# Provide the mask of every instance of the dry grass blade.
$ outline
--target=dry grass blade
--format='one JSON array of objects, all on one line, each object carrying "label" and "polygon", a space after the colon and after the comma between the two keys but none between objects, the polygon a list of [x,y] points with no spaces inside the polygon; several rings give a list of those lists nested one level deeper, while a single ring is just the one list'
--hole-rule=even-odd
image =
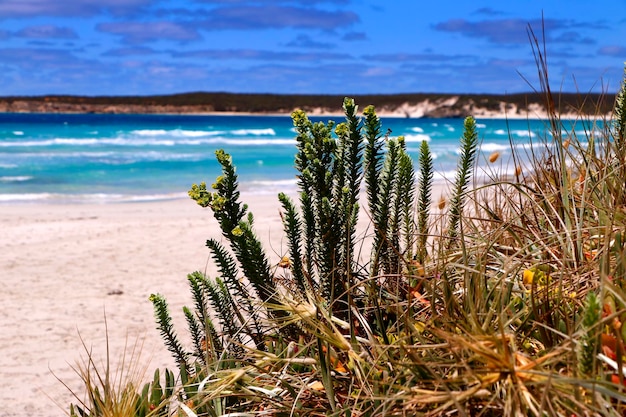
[{"label": "dry grass blade", "polygon": [[85,356],[72,368],[81,380],[83,387],[82,393],[75,390],[65,382],[60,381],[71,393],[78,403],[70,405],[70,416],[108,417],[129,417],[146,416],[152,411],[159,411],[156,406],[151,407],[144,401],[139,389],[146,380],[147,365],[141,365],[141,353],[143,349],[143,341],[137,340],[131,345],[126,341],[124,350],[118,357],[114,358],[109,346],[109,337],[107,321],[105,315],[105,356],[102,361],[98,360],[93,351],[93,347],[88,346],[86,342],[79,333],[79,337],[84,350]]}]

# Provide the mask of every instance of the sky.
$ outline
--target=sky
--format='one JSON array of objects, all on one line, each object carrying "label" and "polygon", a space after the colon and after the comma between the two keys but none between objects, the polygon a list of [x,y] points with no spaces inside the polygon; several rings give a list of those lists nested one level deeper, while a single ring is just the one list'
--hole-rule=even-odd
[{"label": "sky", "polygon": [[531,27],[542,46],[545,41],[552,90],[572,92],[616,92],[622,80],[626,58],[626,0],[509,1],[415,0],[0,0],[0,96],[61,94],[82,95],[149,95],[204,91],[211,92],[306,94],[472,93],[505,94],[530,91],[540,86],[528,32]]}]

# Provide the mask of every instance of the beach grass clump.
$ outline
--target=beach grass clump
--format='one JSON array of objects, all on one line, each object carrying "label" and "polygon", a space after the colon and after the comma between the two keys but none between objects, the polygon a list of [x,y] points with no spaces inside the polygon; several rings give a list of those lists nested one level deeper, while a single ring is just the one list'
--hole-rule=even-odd
[{"label": "beach grass clump", "polygon": [[[176,331],[166,299],[157,293],[151,296],[159,331],[178,366],[176,372],[159,373],[140,391],[134,377],[124,381],[110,375],[110,367],[98,368],[91,355],[79,370],[88,396],[69,411],[75,416],[152,415],[216,416],[235,415],[379,416],[384,415],[596,415],[617,416],[625,413],[626,277],[626,86],[622,85],[611,116],[562,121],[547,83],[547,70],[539,66],[550,115],[544,131],[528,150],[511,146],[515,175],[505,177],[499,172],[487,172],[485,183],[476,179],[480,132],[472,116],[465,119],[456,176],[443,203],[433,202],[433,158],[427,141],[421,144],[416,167],[403,138],[386,133],[372,105],[359,112],[355,101],[344,99],[345,122],[312,122],[302,110],[292,114],[296,137],[297,195],[278,194],[287,249],[275,266],[254,230],[254,217],[240,198],[237,173],[232,157],[219,149],[215,154],[223,172],[209,188],[205,182],[190,188],[189,196],[214,215],[223,239],[209,238],[206,243],[219,274],[213,278],[197,270],[186,277],[194,305],[183,309],[189,340]],[[370,224],[364,233],[356,226],[360,218]],[[125,412],[108,413],[119,404]]]},{"label": "beach grass clump", "polygon": [[[178,401],[197,415],[406,415],[622,415],[624,411],[624,346],[626,336],[626,198],[625,89],[621,87],[612,119],[575,121],[588,129],[582,138],[553,112],[544,136],[524,155],[514,154],[515,176],[477,183],[474,178],[480,134],[472,117],[466,118],[457,173],[446,204],[436,207],[432,200],[433,164],[427,141],[422,143],[416,170],[403,138],[386,135],[373,107],[367,107],[360,117],[353,99],[344,100],[345,123],[311,122],[303,111],[293,112],[297,146],[298,198],[279,194],[287,249],[278,265],[271,265],[254,230],[254,218],[239,198],[236,171],[229,154],[216,152],[224,173],[208,190],[206,184],[194,185],[189,195],[202,206],[211,208],[229,248],[212,239],[206,241],[220,274],[214,278],[197,271],[187,277],[195,306],[184,309],[192,341],[187,346],[174,334],[166,302],[159,294],[152,297],[159,327],[180,368]],[[370,226],[366,235],[357,233],[358,217],[367,216]]]},{"label": "beach grass clump", "polygon": [[82,383],[84,392],[80,392],[74,389],[61,380],[59,380],[70,392],[76,401],[70,404],[68,415],[74,417],[164,417],[179,408],[170,402],[175,398],[176,379],[173,371],[166,369],[162,372],[157,368],[154,372],[152,380],[146,383],[147,367],[139,365],[143,344],[137,340],[133,345],[126,344],[124,349],[118,357],[113,357],[109,347],[108,325],[105,318],[106,353],[103,361],[99,360],[91,349],[81,337],[85,355],[73,369]]}]

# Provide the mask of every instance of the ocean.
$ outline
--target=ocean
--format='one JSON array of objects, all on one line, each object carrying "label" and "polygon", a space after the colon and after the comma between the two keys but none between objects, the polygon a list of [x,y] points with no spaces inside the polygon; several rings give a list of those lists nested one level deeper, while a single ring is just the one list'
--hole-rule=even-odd
[{"label": "ocean", "polygon": [[[242,190],[259,193],[274,193],[296,189],[296,172],[293,164],[295,152],[295,133],[290,116],[143,115],[77,114],[7,114],[0,114],[0,204],[23,203],[113,203],[184,198],[191,185],[203,181],[210,185],[221,172],[213,151],[221,148],[232,155]],[[408,150],[417,165],[418,151],[423,140],[427,140],[433,154],[437,180],[452,179],[456,168],[460,140],[463,130],[463,119],[430,119],[382,118],[383,133],[390,128],[392,137],[405,136]],[[478,159],[480,167],[476,176],[487,175],[495,168],[506,174],[514,171],[510,149],[527,150],[532,142],[541,143],[546,137],[545,120],[522,120],[478,119],[477,124],[481,143]],[[497,151],[501,154],[500,160],[491,165],[487,162],[488,156]],[[331,119],[327,117],[310,117],[314,121]],[[584,133],[583,126],[573,126],[580,134]]]}]

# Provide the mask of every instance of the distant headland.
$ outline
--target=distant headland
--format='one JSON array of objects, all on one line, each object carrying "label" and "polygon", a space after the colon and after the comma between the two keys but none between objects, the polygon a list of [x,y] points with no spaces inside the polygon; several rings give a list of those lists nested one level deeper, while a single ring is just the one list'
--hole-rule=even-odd
[{"label": "distant headland", "polygon": [[[35,113],[92,113],[115,114],[232,114],[286,115],[299,108],[311,115],[341,115],[342,95],[298,95],[218,93],[195,92],[169,95],[139,96],[78,96],[64,95],[0,97],[0,112]],[[477,118],[541,118],[547,115],[544,97],[539,93],[522,93],[505,95],[445,94],[415,94],[351,95],[360,106],[374,105],[380,117],[441,118],[456,118],[471,115]],[[586,115],[608,115],[614,104],[614,95],[594,94],[560,93],[555,95],[556,112],[562,117]]]}]

